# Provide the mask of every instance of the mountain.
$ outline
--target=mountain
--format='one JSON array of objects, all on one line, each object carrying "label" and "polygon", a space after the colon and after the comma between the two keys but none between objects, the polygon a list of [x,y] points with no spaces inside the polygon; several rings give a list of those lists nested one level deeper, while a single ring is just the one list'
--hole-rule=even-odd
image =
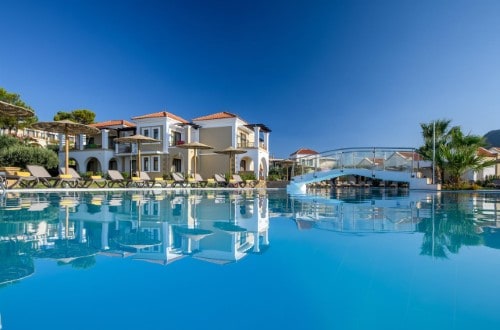
[{"label": "mountain", "polygon": [[484,137],[487,143],[487,147],[500,147],[500,129],[498,130],[493,130],[488,132]]}]

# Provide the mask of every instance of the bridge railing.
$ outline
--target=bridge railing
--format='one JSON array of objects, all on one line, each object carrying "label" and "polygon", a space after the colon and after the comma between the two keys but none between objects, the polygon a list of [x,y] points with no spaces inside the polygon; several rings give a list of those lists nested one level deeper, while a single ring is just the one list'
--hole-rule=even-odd
[{"label": "bridge railing", "polygon": [[292,177],[309,173],[319,172],[333,170],[337,169],[341,170],[346,169],[364,169],[382,171],[393,171],[415,173],[421,167],[427,165],[414,148],[364,147],[366,148],[346,148],[327,151],[317,154],[305,156],[297,158],[292,170]]}]

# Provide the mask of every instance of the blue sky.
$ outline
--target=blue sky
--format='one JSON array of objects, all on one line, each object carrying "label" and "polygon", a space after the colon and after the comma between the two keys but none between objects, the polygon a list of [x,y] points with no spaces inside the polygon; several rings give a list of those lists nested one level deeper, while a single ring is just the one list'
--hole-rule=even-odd
[{"label": "blue sky", "polygon": [[481,135],[500,127],[500,1],[423,0],[367,1],[239,1],[174,1],[82,0],[46,1],[4,0],[2,6],[0,57],[0,87],[19,94],[36,112],[40,120],[51,120],[56,112],[85,108],[96,112],[98,121],[113,119],[129,119],[133,116],[165,110],[189,119],[221,111],[233,112],[250,123],[263,123],[271,128],[271,153],[276,157],[286,157],[301,146],[321,151],[346,147],[368,146],[417,147],[422,143],[419,123],[445,118],[462,127],[465,132]]}]

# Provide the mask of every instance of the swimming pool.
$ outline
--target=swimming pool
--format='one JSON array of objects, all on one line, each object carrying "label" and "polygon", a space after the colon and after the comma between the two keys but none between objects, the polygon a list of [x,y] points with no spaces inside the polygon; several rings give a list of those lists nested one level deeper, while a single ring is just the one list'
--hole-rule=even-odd
[{"label": "swimming pool", "polygon": [[0,196],[0,312],[3,329],[375,329],[437,329],[499,328],[500,318],[497,309],[500,288],[497,284],[500,273],[500,234],[497,229],[500,223],[500,194],[492,192],[457,193],[416,193],[398,190],[343,189],[313,192],[306,196],[288,196],[283,191],[206,190],[146,191],[86,191],[58,193],[12,193]]}]

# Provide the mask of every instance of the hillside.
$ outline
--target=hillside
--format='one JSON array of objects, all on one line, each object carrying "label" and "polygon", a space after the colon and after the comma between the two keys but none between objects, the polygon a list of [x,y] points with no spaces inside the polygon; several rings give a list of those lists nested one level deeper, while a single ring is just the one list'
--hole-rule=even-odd
[{"label": "hillside", "polygon": [[500,129],[498,130],[493,130],[484,135],[487,143],[487,147],[500,147]]}]

